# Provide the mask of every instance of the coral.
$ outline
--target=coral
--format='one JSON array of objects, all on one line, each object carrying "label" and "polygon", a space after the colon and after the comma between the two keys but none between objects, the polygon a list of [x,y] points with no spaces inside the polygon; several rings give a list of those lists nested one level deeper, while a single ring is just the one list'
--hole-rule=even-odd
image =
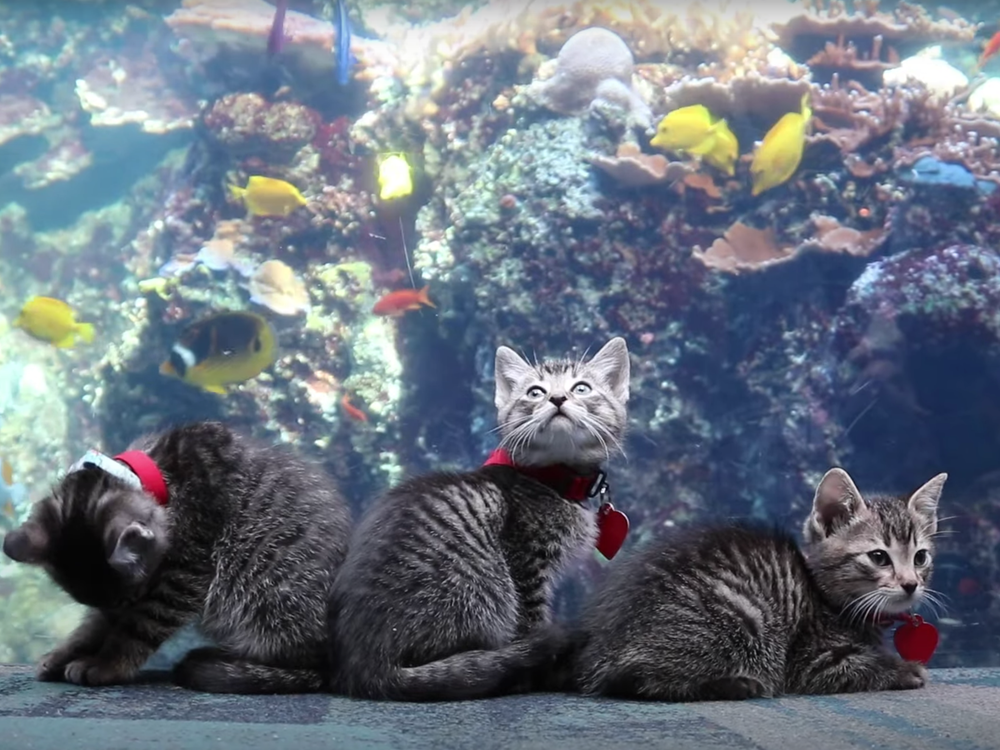
[{"label": "coral", "polygon": [[631,52],[621,37],[606,29],[593,27],[579,31],[569,38],[559,51],[554,72],[549,78],[535,82],[525,92],[544,106],[560,114],[579,114],[599,98],[624,105],[638,123],[648,128],[651,116],[648,106],[632,88],[632,79],[634,60]]},{"label": "coral", "polygon": [[906,2],[899,2],[891,14],[865,9],[855,13],[847,13],[843,3],[833,2],[821,12],[805,12],[772,26],[778,46],[796,60],[808,66],[818,82],[829,82],[834,75],[878,87],[882,71],[897,64],[901,58],[931,44],[942,42],[971,42],[976,32],[976,26],[964,20],[933,20],[922,6]]},{"label": "coral", "polygon": [[969,80],[965,74],[941,58],[941,46],[934,46],[926,49],[915,55],[901,61],[898,67],[883,71],[882,80],[885,86],[922,86],[938,99],[947,100],[968,86]]},{"label": "coral", "polygon": [[268,260],[260,265],[249,279],[248,287],[251,294],[251,301],[267,308],[281,315],[292,316],[309,311],[310,306],[309,295],[303,282],[287,264],[279,260]]},{"label": "coral", "polygon": [[314,111],[300,104],[288,102],[270,102],[258,93],[236,93],[223,96],[215,101],[202,115],[202,123],[214,141],[236,156],[255,155],[265,155],[272,159],[290,159],[293,154],[316,137],[320,118]]},{"label": "coral", "polygon": [[716,117],[727,119],[742,144],[747,138],[739,138],[746,128],[738,125],[741,120],[763,133],[786,112],[800,111],[802,95],[815,89],[808,81],[783,78],[769,78],[757,73],[723,82],[690,76],[682,78],[666,88],[663,93],[663,105],[666,112],[694,104],[702,104]]},{"label": "coral", "polygon": [[806,253],[819,252],[865,257],[878,250],[886,239],[886,232],[880,229],[863,231],[847,226],[842,226],[835,218],[816,214],[811,217],[813,228],[809,238],[797,246],[779,245],[773,228],[757,229],[738,221],[729,228],[723,237],[718,239],[706,250],[696,247],[692,255],[710,268],[728,273],[759,272],[775,265],[788,263]]},{"label": "coral", "polygon": [[692,166],[684,162],[671,161],[661,154],[644,154],[637,145],[629,143],[621,143],[614,156],[593,155],[588,157],[588,161],[602,170],[624,187],[634,188],[666,183],[671,184],[683,179],[692,172]]}]

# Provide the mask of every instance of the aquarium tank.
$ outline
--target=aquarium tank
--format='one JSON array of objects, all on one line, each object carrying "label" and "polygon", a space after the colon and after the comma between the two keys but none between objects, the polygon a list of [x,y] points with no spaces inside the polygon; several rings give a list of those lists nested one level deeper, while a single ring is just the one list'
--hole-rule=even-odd
[{"label": "aquarium tank", "polygon": [[[628,438],[604,466],[615,505],[631,519],[626,551],[672,528],[720,518],[754,518],[799,532],[821,475],[843,466],[862,489],[904,493],[946,471],[932,589],[920,612],[941,631],[932,667],[997,666],[1000,653],[1000,1],[934,3],[824,0],[427,0],[287,0],[1,0],[0,34],[0,533],[11,530],[90,447],[114,454],[145,433],[195,420],[214,419],[322,462],[360,517],[380,493],[415,473],[478,467],[497,445],[493,363],[500,344],[534,357],[585,357],[614,336],[624,336],[632,359]],[[37,568],[0,558],[0,663],[33,663],[78,623],[82,611]],[[558,598],[560,616],[570,618],[610,564],[597,551],[564,578]],[[170,646],[181,651],[198,637],[191,632]]]}]

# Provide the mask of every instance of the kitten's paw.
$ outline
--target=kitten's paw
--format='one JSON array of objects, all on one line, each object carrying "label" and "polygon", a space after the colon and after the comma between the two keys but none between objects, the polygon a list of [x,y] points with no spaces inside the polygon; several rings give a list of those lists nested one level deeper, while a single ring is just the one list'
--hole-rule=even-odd
[{"label": "kitten's paw", "polygon": [[704,700],[744,700],[771,696],[770,692],[762,682],[754,678],[742,676],[715,679],[702,684],[697,692]]},{"label": "kitten's paw", "polygon": [[82,686],[103,686],[126,683],[130,681],[130,675],[124,673],[120,668],[113,664],[93,657],[86,657],[72,660],[65,668],[65,681]]},{"label": "kitten's paw", "polygon": [[40,681],[64,681],[66,665],[77,658],[77,654],[67,652],[58,648],[44,655],[39,662],[36,668],[36,678]]},{"label": "kitten's paw", "polygon": [[892,689],[898,689],[902,690],[917,689],[924,687],[927,683],[929,678],[929,673],[922,663],[911,661],[904,661],[899,666]]}]

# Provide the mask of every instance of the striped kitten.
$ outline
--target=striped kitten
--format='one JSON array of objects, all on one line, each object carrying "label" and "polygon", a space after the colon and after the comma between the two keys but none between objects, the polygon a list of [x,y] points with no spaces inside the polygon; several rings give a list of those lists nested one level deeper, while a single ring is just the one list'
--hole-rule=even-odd
[{"label": "striped kitten", "polygon": [[652,543],[610,571],[584,616],[584,644],[575,661],[578,686],[583,693],[672,701],[740,699],[788,694],[820,694],[923,687],[928,675],[922,664],[905,660],[881,648],[884,617],[909,610],[920,602],[930,578],[938,502],[947,475],[941,473],[907,497],[875,496],[865,500],[842,469],[831,469],[817,487],[812,511],[804,525],[805,555],[790,534],[739,523],[688,530]]},{"label": "striped kitten", "polygon": [[38,678],[94,686],[129,682],[160,645],[185,623],[197,620],[203,633],[219,645],[190,652],[175,669],[175,681],[189,688],[214,692],[267,693],[319,690],[324,686],[322,664],[326,657],[326,599],[333,574],[345,556],[350,513],[328,477],[282,448],[257,446],[218,423],[204,421],[138,440],[131,450],[113,458],[90,451],[48,496],[35,505],[28,521],[4,537],[3,552],[15,561],[41,565],[70,596],[91,608],[80,626],[61,644],[43,658],[37,670]]},{"label": "striped kitten", "polygon": [[590,478],[621,443],[625,432],[630,366],[624,339],[613,338],[589,362],[555,361],[533,366],[505,346],[496,350],[495,395],[502,441],[515,465],[489,465],[466,473],[442,473],[414,478],[393,489],[376,502],[356,530],[347,559],[335,581],[330,604],[331,662],[337,689],[352,696],[402,700],[458,700],[528,690],[532,671],[548,662],[562,646],[559,631],[551,624],[551,595],[559,572],[595,547],[595,514],[524,472],[559,467],[570,476]]}]

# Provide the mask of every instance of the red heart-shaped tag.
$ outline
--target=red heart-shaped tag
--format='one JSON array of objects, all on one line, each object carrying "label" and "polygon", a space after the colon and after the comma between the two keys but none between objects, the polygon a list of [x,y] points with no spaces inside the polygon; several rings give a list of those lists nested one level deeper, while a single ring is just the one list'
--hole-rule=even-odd
[{"label": "red heart-shaped tag", "polygon": [[939,641],[939,633],[935,626],[926,622],[918,615],[914,615],[896,629],[893,639],[897,650],[901,657],[910,661],[918,661],[926,665],[933,655]]},{"label": "red heart-shaped tag", "polygon": [[608,560],[612,559],[620,549],[627,535],[629,528],[629,522],[627,516],[622,512],[614,508],[612,503],[608,502],[601,505],[597,513],[598,537],[596,543],[597,550]]}]

